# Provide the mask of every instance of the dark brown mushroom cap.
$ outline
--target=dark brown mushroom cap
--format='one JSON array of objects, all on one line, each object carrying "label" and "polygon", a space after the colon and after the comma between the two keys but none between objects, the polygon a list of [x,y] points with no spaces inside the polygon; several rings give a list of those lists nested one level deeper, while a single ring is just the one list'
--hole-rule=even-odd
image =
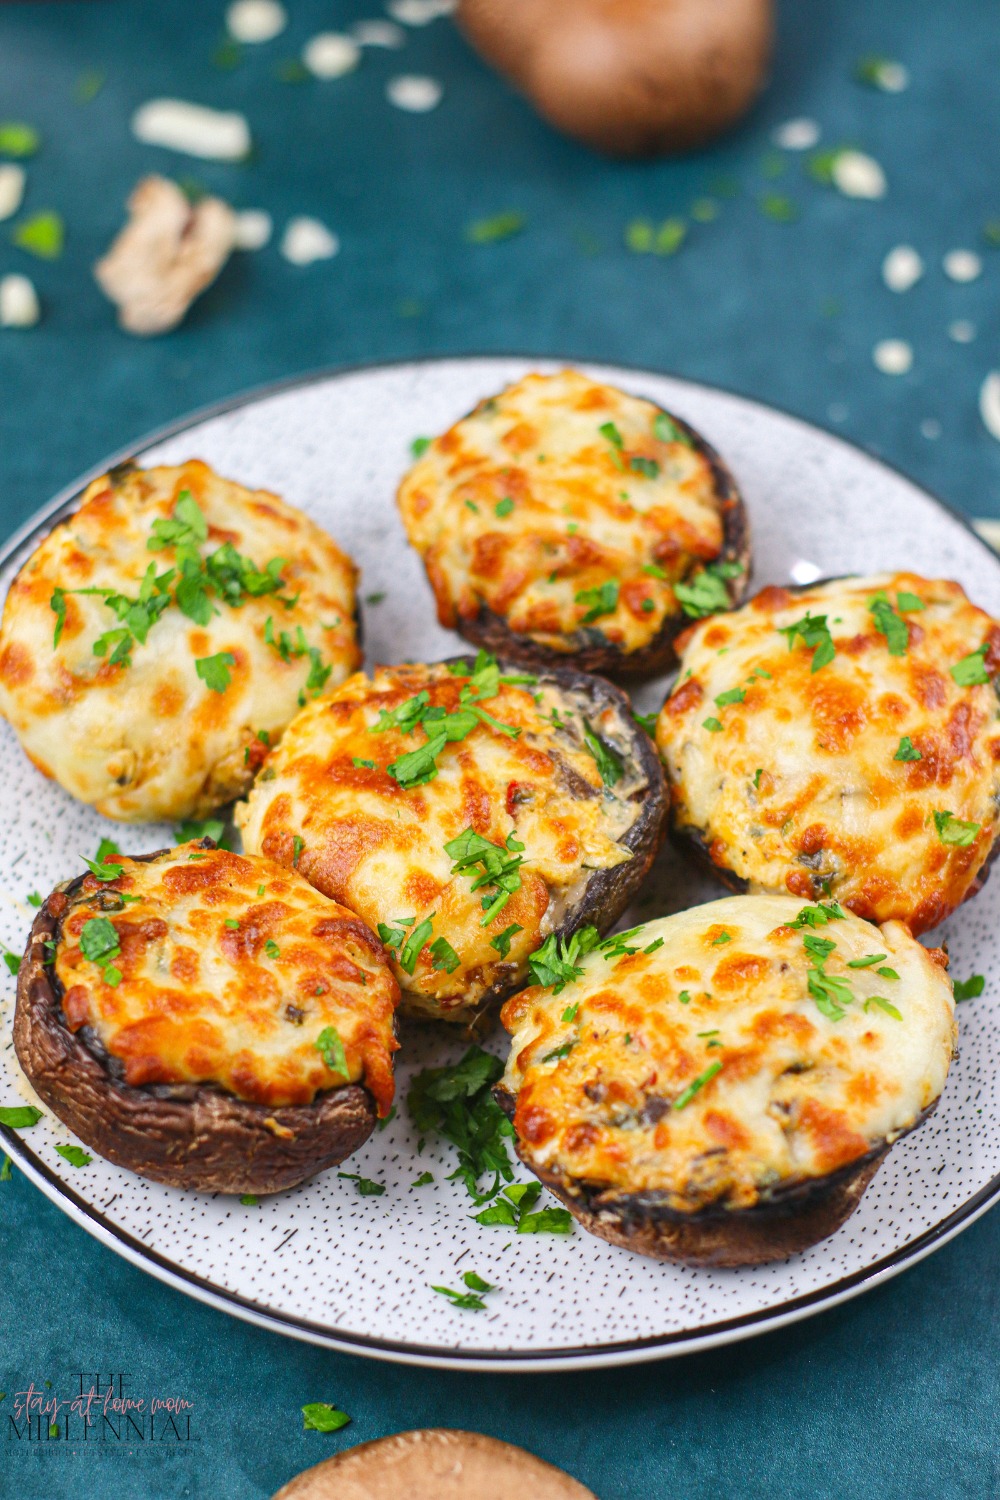
[{"label": "dark brown mushroom cap", "polygon": [[773,23],[771,0],[577,0],[570,12],[561,0],[459,0],[456,17],[459,27],[482,56],[515,84],[554,127],[610,155],[654,155],[691,148],[728,128],[744,113],[763,85],[770,54]]},{"label": "dark brown mushroom cap", "polygon": [[310,1104],[271,1108],[247,1102],[210,1085],[128,1085],[116,1074],[121,1069],[88,1028],[76,1033],[69,1029],[62,1007],[62,988],[53,964],[70,898],[86,876],[57,888],[46,900],[34,920],[18,978],[13,1037],[18,1060],[40,1099],[81,1141],[115,1164],[167,1185],[207,1192],[266,1194],[294,1187],[316,1173],[337,1165],[361,1146],[375,1128],[376,1104],[366,1087],[354,1083],[323,1092]]},{"label": "dark brown mushroom cap", "polygon": [[[647,677],[668,671],[678,663],[674,641],[693,621],[682,612],[667,617],[654,638],[638,651],[626,652],[604,638],[597,627],[587,627],[572,638],[572,649],[564,652],[542,645],[528,635],[512,631],[504,618],[483,605],[473,618],[459,616],[455,629],[472,643],[509,662],[533,668],[572,666],[584,672],[631,678]],[[731,608],[737,608],[746,597],[751,571],[750,529],[746,508],[734,476],[715,449],[689,423],[671,413],[671,421],[688,436],[692,448],[701,454],[710,466],[723,526],[723,544],[715,562],[740,564],[742,572],[724,582]],[[689,577],[700,569],[692,567]]]},{"label": "dark brown mushroom cap", "polygon": [[401,1433],[346,1450],[294,1477],[273,1496],[273,1500],[506,1500],[522,1496],[527,1500],[596,1500],[591,1491],[559,1469],[513,1445],[476,1433],[438,1429],[428,1429]]}]

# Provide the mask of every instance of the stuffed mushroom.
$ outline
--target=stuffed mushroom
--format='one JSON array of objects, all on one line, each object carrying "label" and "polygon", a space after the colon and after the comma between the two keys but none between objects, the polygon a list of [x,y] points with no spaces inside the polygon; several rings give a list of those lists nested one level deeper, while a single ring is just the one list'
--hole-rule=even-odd
[{"label": "stuffed mushroom", "polygon": [[19,977],[13,1037],[18,1059],[39,1097],[82,1141],[116,1164],[170,1186],[225,1193],[268,1193],[295,1186],[359,1148],[393,1099],[394,1012],[399,992],[379,941],[358,917],[323,896],[295,873],[264,859],[242,857],[201,840],[145,857],[109,856],[47,897],[35,920]]},{"label": "stuffed mushroom", "polygon": [[597,933],[581,933],[531,962],[538,984],[507,1001],[501,1016],[513,1038],[507,1071],[494,1093],[513,1119],[519,1156],[591,1232],[618,1245],[661,1259],[722,1267],[784,1259],[832,1233],[852,1212],[891,1144],[920,1124],[934,1108],[943,1088],[954,1048],[954,1004],[944,953],[924,949],[898,921],[876,928],[831,902],[804,906],[792,895],[725,898],[599,941]]},{"label": "stuffed mushroom", "polygon": [[441,623],[501,656],[533,665],[568,664],[613,675],[653,674],[674,663],[673,639],[691,619],[729,608],[745,594],[749,563],[747,518],[734,480],[718,456],[686,423],[647,401],[567,370],[555,375],[530,375],[491,399],[426,446],[400,486],[399,504],[410,541],[424,560]]},{"label": "stuffed mushroom", "polygon": [[995,683],[1000,663],[1000,624],[970,602],[958,583],[888,572],[869,578],[844,578],[801,589],[767,588],[738,612],[694,625],[684,641],[679,678],[657,721],[656,740],[670,775],[673,825],[705,854],[718,875],[739,890],[789,892],[812,899],[826,893],[869,920],[900,919],[918,934],[935,926],[981,886],[996,843],[1000,802],[1000,724]]},{"label": "stuffed mushroom", "polygon": [[607,931],[646,875],[660,842],[666,814],[662,772],[652,742],[631,716],[626,697],[609,683],[566,668],[534,674],[513,670],[482,652],[475,660],[378,668],[372,679],[360,674],[295,718],[235,818],[247,849],[294,867],[320,890],[358,912],[388,945],[407,1011],[444,1020],[465,1021],[524,981],[527,957],[547,936],[589,921]]},{"label": "stuffed mushroom", "polygon": [[131,822],[199,817],[245,791],[262,756],[303,702],[338,685],[357,665],[354,565],[319,527],[277,497],[221,478],[199,461],[142,471],[128,464],[96,480],[86,489],[79,509],[56,526],[25,563],[9,590],[0,627],[0,707],[35,765],[77,798],[110,817]]}]

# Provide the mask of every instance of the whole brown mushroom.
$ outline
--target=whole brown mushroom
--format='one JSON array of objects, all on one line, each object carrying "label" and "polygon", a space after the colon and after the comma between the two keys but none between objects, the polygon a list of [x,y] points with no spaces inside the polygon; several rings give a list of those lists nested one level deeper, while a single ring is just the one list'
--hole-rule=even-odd
[{"label": "whole brown mushroom", "polygon": [[774,15],[771,0],[576,0],[569,6],[562,0],[459,0],[456,19],[473,47],[528,97],[543,117],[560,130],[608,154],[627,156],[657,155],[695,147],[725,130],[745,112],[764,84],[771,47]]}]

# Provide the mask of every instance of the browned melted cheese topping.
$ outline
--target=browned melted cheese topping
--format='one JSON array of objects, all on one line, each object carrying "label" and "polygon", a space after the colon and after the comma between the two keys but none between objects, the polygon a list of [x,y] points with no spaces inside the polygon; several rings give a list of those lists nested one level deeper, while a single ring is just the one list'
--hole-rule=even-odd
[{"label": "browned melted cheese topping", "polygon": [[[791,928],[803,903],[787,895],[728,898],[647,924],[628,939],[634,955],[608,959],[600,950],[581,960],[582,974],[557,994],[535,986],[510,999],[501,1014],[513,1042],[504,1085],[517,1096],[515,1127],[521,1154],[531,1168],[574,1193],[661,1193],[674,1211],[750,1208],[780,1189],[845,1168],[913,1126],[942,1092],[954,1045],[953,1000],[942,954],[929,954],[896,922],[878,929],[849,914],[820,928]],[[835,944],[824,965],[828,974],[846,981],[853,996],[837,1021],[822,1013],[808,987],[812,965],[803,938],[813,932]],[[851,969],[847,961],[880,955],[899,978],[887,979],[873,966]],[[872,1000],[886,997],[896,1017]]]},{"label": "browned melted cheese topping", "polygon": [[[380,923],[411,933],[426,920],[432,927],[407,973],[398,950],[393,960],[407,1008],[432,1016],[463,1020],[491,985],[524,971],[526,959],[580,897],[591,872],[612,867],[631,857],[620,842],[637,817],[646,778],[628,760],[631,732],[613,709],[595,711],[593,701],[556,687],[542,675],[527,685],[504,684],[483,705],[493,719],[519,732],[516,738],[487,722],[440,750],[435,779],[404,790],[387,768],[429,741],[428,729],[374,731],[379,719],[424,691],[433,707],[456,712],[469,677],[452,675],[443,665],[378,668],[372,680],[357,674],[325,701],[308,706],[293,722],[236,817],[246,848],[298,868],[316,887],[358,912],[375,931]],[[445,845],[470,828],[501,848],[512,835],[523,847],[520,885],[495,917],[484,926],[483,897],[490,883],[471,889],[483,868],[454,873]],[[580,735],[585,721],[623,755],[623,778],[607,789]],[[450,973],[433,948],[443,938],[459,958]],[[502,954],[492,943],[510,928],[508,953]]]},{"label": "browned melted cheese topping", "polygon": [[[305,647],[315,648],[329,672],[326,690],[343,680],[360,662],[354,622],[355,567],[323,531],[300,512],[266,491],[251,491],[218,476],[204,463],[192,461],[176,467],[115,471],[90,484],[77,511],[53,529],[22,568],[7,595],[0,632],[0,707],[35,765],[73,795],[111,817],[134,822],[202,815],[246,790],[268,742],[278,737],[306,693],[313,661]],[[213,614],[206,624],[196,624],[173,601],[131,651],[131,664],[112,663],[113,645],[95,655],[94,642],[123,623],[101,596],[105,590],[136,600],[151,562],[160,574],[177,565],[176,549],[148,550],[154,521],[170,519],[186,490],[209,526],[203,558],[227,542],[262,571],[273,558],[283,559],[281,595],[244,596],[238,608],[212,595]],[[222,653],[233,656],[225,691],[214,691],[198,673],[195,661]],[[65,619],[55,645],[58,619],[50,604],[56,589],[64,590]],[[281,633],[286,635],[292,650],[280,652]]]},{"label": "browned melted cheese topping", "polygon": [[[63,1010],[70,1029],[90,1028],[107,1053],[122,1064],[126,1084],[213,1084],[247,1102],[276,1107],[311,1103],[319,1092],[362,1081],[384,1117],[393,1099],[394,1009],[400,993],[377,939],[357,916],[318,893],[300,876],[269,861],[186,844],[146,862],[115,855],[124,873],[107,884],[88,874],[63,920],[54,962],[63,989]],[[110,961],[122,979],[115,985],[107,982],[105,966],[86,957],[80,946],[85,923],[99,917],[111,920],[121,951]],[[331,1066],[315,1042],[330,1027],[342,1042],[349,1080]],[[138,898],[122,907],[115,891]]]},{"label": "browned melted cheese topping", "polygon": [[[530,375],[480,406],[432,443],[403,480],[398,499],[409,538],[424,560],[443,626],[477,617],[483,607],[548,648],[569,652],[600,638],[630,653],[648,645],[680,608],[670,585],[688,576],[696,565],[718,558],[723,546],[722,508],[709,460],[680,436],[657,436],[658,407],[568,369],[556,375]],[[576,597],[611,582],[619,585],[615,604],[587,622],[596,601]],[[600,430],[610,424],[614,440]]]},{"label": "browned melted cheese topping", "polygon": [[[939,924],[972,890],[996,838],[1000,781],[1000,720],[993,682],[960,684],[949,669],[977,650],[989,674],[1000,668],[1000,627],[953,583],[902,573],[837,581],[794,592],[769,587],[739,611],[700,622],[687,633],[678,681],[659,716],[656,739],[670,776],[675,822],[698,835],[715,863],[749,882],[750,890],[789,891],[808,898],[825,892],[872,921],[898,917],[918,933]],[[893,656],[868,604],[882,590],[895,608],[899,595],[916,597],[924,607],[903,609],[907,648]],[[813,650],[778,633],[808,615],[826,616],[836,655],[814,673]],[[937,824],[945,813],[972,827],[963,832],[954,821]]]}]

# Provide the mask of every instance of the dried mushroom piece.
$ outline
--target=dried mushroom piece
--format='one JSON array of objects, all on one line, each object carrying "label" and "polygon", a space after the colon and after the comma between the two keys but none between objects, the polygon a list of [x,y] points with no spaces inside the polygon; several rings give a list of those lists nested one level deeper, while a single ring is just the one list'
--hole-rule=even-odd
[{"label": "dried mushroom piece", "polygon": [[129,221],[94,270],[96,280],[107,297],[119,308],[119,326],[140,336],[168,332],[181,322],[192,302],[218,275],[235,246],[237,219],[232,209],[219,198],[208,197],[193,205],[175,182],[154,174],[140,181],[128,201]]}]

